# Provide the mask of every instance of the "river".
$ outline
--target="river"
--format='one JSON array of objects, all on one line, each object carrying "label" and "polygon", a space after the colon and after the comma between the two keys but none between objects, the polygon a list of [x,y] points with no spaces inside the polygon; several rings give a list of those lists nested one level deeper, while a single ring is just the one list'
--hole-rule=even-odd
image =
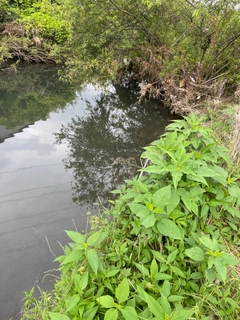
[{"label": "river", "polygon": [[0,320],[20,319],[21,301],[25,297],[23,293],[38,285],[45,290],[49,289],[54,281],[54,271],[49,271],[58,267],[58,263],[53,263],[54,256],[62,253],[61,246],[69,242],[63,230],[72,230],[85,231],[88,213],[97,214],[102,204],[106,204],[110,195],[109,191],[117,187],[125,179],[135,175],[140,164],[139,159],[143,147],[161,135],[172,117],[167,110],[155,102],[138,103],[138,97],[135,90],[114,85],[110,85],[105,88],[88,85],[83,88],[79,85],[72,85],[59,81],[56,67],[37,66],[25,66],[17,73],[1,74],[0,79]]}]

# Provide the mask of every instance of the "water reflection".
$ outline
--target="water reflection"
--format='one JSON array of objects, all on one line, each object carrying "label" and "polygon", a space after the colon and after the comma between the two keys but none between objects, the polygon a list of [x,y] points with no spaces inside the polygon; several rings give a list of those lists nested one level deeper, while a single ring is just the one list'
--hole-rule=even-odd
[{"label": "water reflection", "polygon": [[0,81],[0,143],[6,139],[21,131],[29,125],[34,123],[39,120],[46,120],[51,112],[65,109],[67,103],[73,102],[76,96],[76,88],[72,85],[59,80],[58,71],[57,67],[49,66],[29,65],[25,64],[21,67],[19,67],[19,72],[12,74],[1,74]]},{"label": "water reflection", "polygon": [[100,198],[104,205],[109,197],[110,191],[116,188],[125,179],[133,176],[139,167],[139,157],[142,152],[141,148],[160,136],[163,132],[166,126],[172,117],[167,110],[162,107],[158,102],[138,103],[138,97],[134,91],[115,85],[108,88],[105,92],[101,92],[93,103],[84,98],[87,108],[87,115],[83,117],[78,116],[72,119],[71,122],[61,128],[60,132],[56,134],[56,142],[59,144],[68,142],[68,154],[64,161],[65,169],[72,169],[74,174],[74,179],[72,183],[73,193],[73,200],[78,203],[90,206]]}]

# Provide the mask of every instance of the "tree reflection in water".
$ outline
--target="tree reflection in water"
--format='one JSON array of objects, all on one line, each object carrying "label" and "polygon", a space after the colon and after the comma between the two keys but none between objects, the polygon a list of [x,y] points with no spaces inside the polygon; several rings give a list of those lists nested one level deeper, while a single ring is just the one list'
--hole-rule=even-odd
[{"label": "tree reflection in water", "polygon": [[94,103],[85,100],[86,104],[87,116],[73,118],[71,122],[66,126],[62,126],[60,132],[56,134],[56,142],[59,144],[67,140],[69,150],[67,158],[63,160],[66,169],[73,168],[74,178],[72,184],[74,201],[86,205],[91,208],[93,204],[100,198],[102,203],[106,205],[107,201],[110,197],[110,191],[116,188],[126,179],[135,175],[140,165],[140,156],[143,147],[159,137],[163,133],[166,126],[173,117],[169,113],[169,112],[156,102],[138,103],[138,95],[132,90],[115,85],[103,92],[95,99]]}]

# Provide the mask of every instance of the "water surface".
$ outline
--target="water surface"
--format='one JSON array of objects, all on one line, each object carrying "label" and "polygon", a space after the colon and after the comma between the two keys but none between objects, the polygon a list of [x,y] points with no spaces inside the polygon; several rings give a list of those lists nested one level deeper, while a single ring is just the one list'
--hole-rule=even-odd
[{"label": "water surface", "polygon": [[58,81],[57,70],[47,67],[32,66],[24,69],[19,73],[0,76],[0,282],[0,320],[19,319],[23,291],[28,291],[35,285],[40,285],[45,289],[49,289],[49,283],[54,280],[50,270],[58,266],[53,263],[53,253],[57,255],[61,254],[61,248],[58,243],[65,244],[68,240],[63,230],[74,229],[81,231],[86,229],[86,212],[98,213],[99,207],[99,199],[106,204],[109,197],[109,191],[122,183],[123,179],[128,178],[135,174],[140,164],[139,159],[143,147],[161,135],[171,118],[168,112],[156,103],[138,104],[138,97],[133,90],[111,85],[104,89],[88,86],[84,89]]}]

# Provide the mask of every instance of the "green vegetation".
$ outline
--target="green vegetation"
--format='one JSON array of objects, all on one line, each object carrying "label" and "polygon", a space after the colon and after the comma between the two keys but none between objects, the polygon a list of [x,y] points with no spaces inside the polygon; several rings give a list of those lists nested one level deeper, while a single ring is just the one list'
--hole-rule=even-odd
[{"label": "green vegetation", "polygon": [[141,97],[150,96],[163,99],[178,113],[190,112],[188,108],[201,104],[207,99],[217,95],[218,84],[224,84],[230,94],[229,87],[237,85],[239,81],[240,54],[239,50],[240,40],[240,11],[238,5],[238,0],[198,1],[178,0],[173,2],[168,0],[141,0],[137,1],[129,0],[83,0],[79,1],[75,0],[13,0],[8,2],[1,0],[0,5],[0,17],[2,21],[2,41],[0,49],[0,60],[11,58],[42,62],[64,62],[66,66],[63,76],[71,80],[80,79],[97,83],[112,79],[127,77],[129,81],[135,80],[139,81],[143,80],[149,83],[141,89]]},{"label": "green vegetation", "polygon": [[174,320],[197,319],[201,320],[216,319],[238,319],[240,315],[239,272],[237,249],[239,245],[239,218],[240,194],[239,179],[228,157],[228,150],[218,143],[210,129],[203,126],[200,120],[192,115],[182,120],[177,120],[168,126],[165,134],[146,148],[142,156],[146,161],[139,176],[127,181],[120,189],[112,192],[118,196],[115,201],[111,201],[110,209],[103,208],[102,215],[92,217],[90,231],[85,235],[72,231],[66,231],[72,242],[64,248],[64,254],[56,259],[60,264],[60,278],[56,283],[54,289],[49,293],[42,292],[39,301],[34,298],[34,289],[26,295],[22,319],[65,320],[163,319]]}]

